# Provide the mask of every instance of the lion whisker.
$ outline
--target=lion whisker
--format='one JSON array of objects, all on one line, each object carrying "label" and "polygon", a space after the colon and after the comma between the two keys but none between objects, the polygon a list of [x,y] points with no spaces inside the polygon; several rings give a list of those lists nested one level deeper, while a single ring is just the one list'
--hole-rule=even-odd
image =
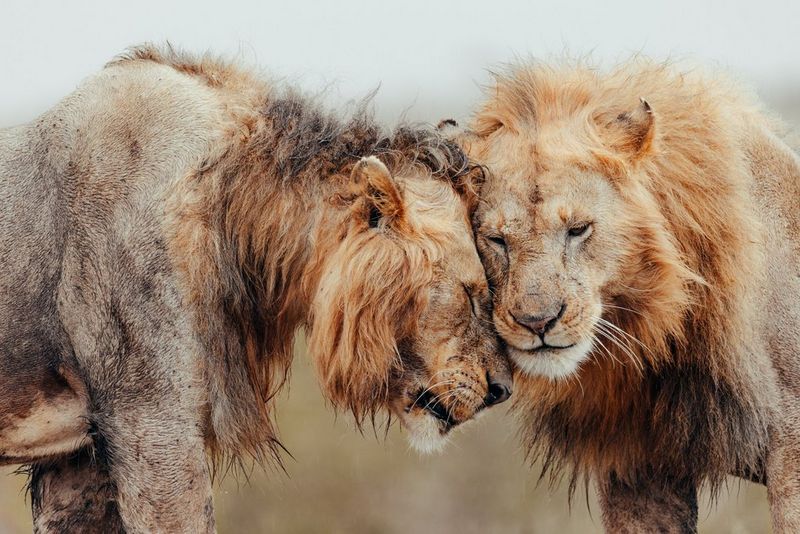
[{"label": "lion whisker", "polygon": [[609,356],[614,364],[617,363],[624,366],[624,363],[617,358],[597,337],[593,341],[597,341],[598,346]]},{"label": "lion whisker", "polygon": [[458,391],[462,389],[470,389],[466,386],[459,386],[440,393],[433,397],[432,402],[443,402],[457,395]]},{"label": "lion whisker", "polygon": [[[644,370],[640,360],[636,356],[631,347],[627,344],[625,339],[617,337],[614,330],[609,328],[611,326],[615,326],[600,318],[596,318],[595,326],[597,331],[612,343],[618,347],[631,361],[640,372]],[[601,344],[607,351],[609,349]]]},{"label": "lion whisker", "polygon": [[653,292],[653,289],[646,289],[634,288],[620,283],[619,285],[622,287],[631,291],[643,293],[648,293]]},{"label": "lion whisker", "polygon": [[426,394],[432,392],[433,388],[439,387],[440,386],[444,386],[456,383],[455,379],[448,379],[450,380],[445,380],[432,385],[425,388],[424,389],[413,402],[412,405],[416,405]]},{"label": "lion whisker", "polygon": [[602,318],[599,318],[599,321],[603,324],[634,342],[642,348],[648,352],[653,353],[647,346],[634,336],[630,334],[626,331],[620,327]]},{"label": "lion whisker", "polygon": [[632,309],[625,307],[608,304],[604,304],[601,305],[605,308],[607,308],[616,309],[629,312],[640,316],[644,316],[643,315],[642,313]]},{"label": "lion whisker", "polygon": [[632,357],[634,356],[631,348],[626,342],[626,340],[619,338],[612,330],[608,330],[606,326],[598,325],[597,330],[607,338],[607,339],[615,344],[627,354]]}]

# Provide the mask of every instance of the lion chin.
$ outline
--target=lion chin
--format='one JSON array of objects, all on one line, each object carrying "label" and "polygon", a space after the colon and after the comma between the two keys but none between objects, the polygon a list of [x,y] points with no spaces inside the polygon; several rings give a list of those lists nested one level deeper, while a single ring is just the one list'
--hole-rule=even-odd
[{"label": "lion chin", "polygon": [[534,376],[543,376],[555,380],[565,379],[575,374],[581,365],[588,357],[591,351],[593,343],[591,339],[585,339],[568,348],[548,350],[526,351],[509,346],[508,351],[512,360],[523,373]]},{"label": "lion chin", "polygon": [[446,446],[449,440],[449,432],[450,428],[437,418],[427,413],[412,414],[404,415],[402,421],[404,426],[407,431],[407,438],[410,445],[414,450],[421,454],[433,454],[440,453]]}]

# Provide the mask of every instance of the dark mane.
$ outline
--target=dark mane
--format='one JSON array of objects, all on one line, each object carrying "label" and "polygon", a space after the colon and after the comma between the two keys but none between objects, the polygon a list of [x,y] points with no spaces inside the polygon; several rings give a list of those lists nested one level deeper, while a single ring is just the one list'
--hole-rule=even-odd
[{"label": "dark mane", "polygon": [[262,113],[269,126],[263,138],[253,140],[255,151],[260,154],[265,162],[270,162],[275,175],[287,183],[304,176],[323,178],[343,171],[362,157],[373,155],[379,157],[393,173],[399,173],[418,165],[434,176],[454,181],[471,170],[469,161],[459,146],[441,135],[432,127],[425,125],[401,125],[389,133],[380,127],[374,119],[370,110],[370,96],[359,103],[356,112],[350,117],[343,119],[319,106],[313,98],[288,89],[280,97],[272,97],[266,102]]},{"label": "dark mane", "polygon": [[133,49],[113,62],[112,66],[140,61],[157,62],[197,79],[230,104],[224,113],[230,137],[197,171],[179,184],[173,199],[175,238],[172,245],[181,271],[187,273],[189,296],[197,311],[199,334],[212,357],[207,363],[213,435],[209,439],[213,459],[252,457],[259,461],[279,457],[282,450],[272,416],[271,401],[286,381],[291,361],[295,331],[308,323],[308,307],[319,273],[309,273],[309,264],[319,263],[309,243],[319,238],[339,242],[344,236],[320,235],[320,229],[338,226],[348,212],[345,206],[334,205],[349,182],[350,171],[365,156],[377,156],[395,176],[408,171],[433,176],[459,188],[472,167],[460,147],[431,127],[406,125],[389,132],[380,127],[371,114],[369,97],[360,102],[353,113],[345,117],[324,109],[316,99],[295,89],[261,79],[229,62],[209,57],[196,58],[168,46],[162,49],[145,46]]},{"label": "dark mane", "polygon": [[[323,108],[313,96],[306,95],[295,88],[269,86],[260,112],[267,124],[266,128],[250,141],[249,146],[266,161],[271,162],[272,175],[287,183],[304,176],[328,176],[346,167],[366,155],[375,155],[381,158],[390,170],[396,173],[415,165],[422,166],[435,176],[456,181],[474,168],[458,145],[439,133],[436,128],[425,124],[402,125],[389,132],[375,121],[371,108],[372,94],[361,100],[350,117],[344,117]],[[108,64],[115,65],[131,61],[150,61],[169,66],[178,71],[198,78],[211,87],[223,89],[229,86],[236,86],[242,77],[255,84],[264,85],[264,81],[248,76],[235,63],[211,55],[195,56],[167,43],[160,47],[149,44],[133,47]]]}]

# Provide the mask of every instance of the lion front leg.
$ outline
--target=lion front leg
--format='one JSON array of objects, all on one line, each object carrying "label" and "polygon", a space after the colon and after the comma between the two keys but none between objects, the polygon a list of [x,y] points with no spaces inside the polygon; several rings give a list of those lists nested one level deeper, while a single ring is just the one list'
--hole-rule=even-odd
[{"label": "lion front leg", "polygon": [[162,313],[160,322],[142,320],[130,314],[130,324],[118,309],[116,329],[121,335],[117,338],[108,335],[110,351],[102,356],[80,355],[90,394],[92,408],[90,416],[95,452],[108,467],[108,475],[116,491],[117,507],[126,533],[170,533],[202,533],[215,531],[211,478],[205,450],[205,419],[207,401],[197,347],[181,319]]},{"label": "lion front leg", "polygon": [[83,450],[74,456],[61,458],[32,466],[29,485],[31,494],[34,530],[37,534],[75,532],[90,534],[113,534],[125,533],[116,503],[116,489],[101,458],[95,457],[91,450]]},{"label": "lion front leg", "polygon": [[697,533],[698,508],[696,484],[690,481],[679,481],[660,479],[639,480],[633,485],[620,481],[615,475],[610,475],[599,486],[600,502],[604,527],[609,533],[642,533],[647,532],[670,533]]},{"label": "lion front leg", "polygon": [[[800,422],[793,421],[791,417],[786,429],[772,431],[766,465],[766,483],[772,521],[772,530],[777,533],[793,533],[800,532],[800,471],[797,466],[800,461],[800,427]],[[793,406],[793,413],[798,413],[800,406]]]},{"label": "lion front leg", "polygon": [[[76,457],[63,458],[34,466],[31,471],[30,489],[32,497],[34,528],[36,533],[77,532],[111,534],[129,532],[215,532],[210,478],[201,446],[200,453],[178,438],[169,437],[170,443],[132,438],[129,444],[134,447],[114,445],[115,453],[109,455],[104,447],[96,451],[83,451]],[[120,443],[129,438],[118,431],[112,441]]]},{"label": "lion front leg", "polygon": [[104,453],[107,459],[109,476],[116,489],[118,508],[126,532],[203,533],[215,532],[211,477],[205,452],[204,441],[198,416],[199,410],[186,411],[180,401],[168,395],[161,397],[157,388],[149,397],[142,396],[137,406],[130,406],[118,413],[112,413],[97,422],[98,433],[106,444]]}]

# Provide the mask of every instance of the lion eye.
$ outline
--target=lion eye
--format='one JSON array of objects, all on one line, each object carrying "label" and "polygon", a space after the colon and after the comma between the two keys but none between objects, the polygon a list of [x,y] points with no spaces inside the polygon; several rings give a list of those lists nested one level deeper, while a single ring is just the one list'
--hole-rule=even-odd
[{"label": "lion eye", "polygon": [[464,290],[471,307],[471,311],[473,316],[477,318],[478,316],[478,308],[475,299],[472,294],[469,288],[465,285],[463,285]]},{"label": "lion eye", "polygon": [[500,236],[489,236],[487,239],[492,243],[498,247],[502,248],[504,250],[508,247],[505,240]]},{"label": "lion eye", "polygon": [[573,226],[568,229],[568,236],[573,238],[582,237],[588,235],[592,225],[591,223],[582,223],[577,225]]}]

